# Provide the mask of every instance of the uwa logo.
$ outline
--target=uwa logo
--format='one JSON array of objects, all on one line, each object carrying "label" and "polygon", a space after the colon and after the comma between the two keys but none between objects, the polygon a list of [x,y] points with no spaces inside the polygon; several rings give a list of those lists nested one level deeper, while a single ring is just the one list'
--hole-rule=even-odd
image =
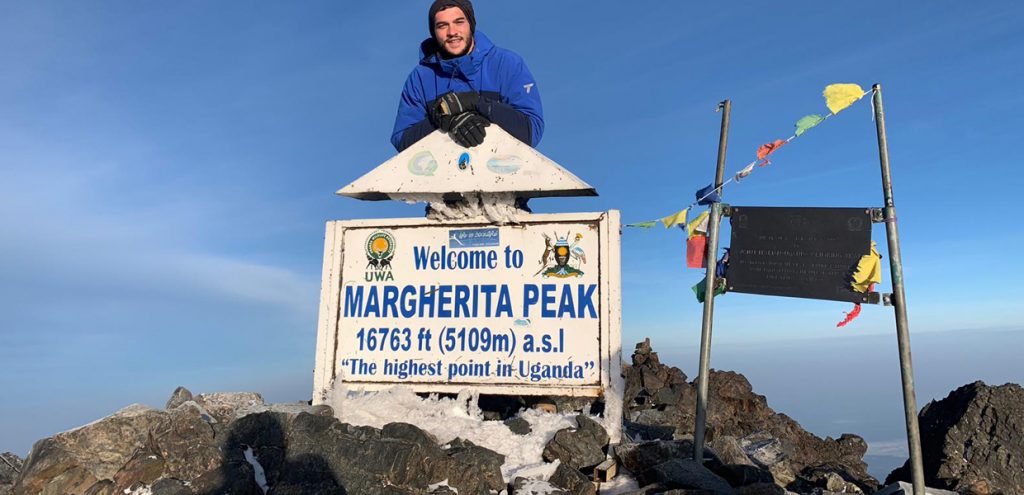
[{"label": "uwa logo", "polygon": [[394,237],[389,233],[382,230],[378,230],[369,235],[366,241],[365,248],[368,261],[365,273],[365,280],[369,282],[376,281],[393,281],[394,279],[391,269],[391,262],[394,256],[396,245]]}]

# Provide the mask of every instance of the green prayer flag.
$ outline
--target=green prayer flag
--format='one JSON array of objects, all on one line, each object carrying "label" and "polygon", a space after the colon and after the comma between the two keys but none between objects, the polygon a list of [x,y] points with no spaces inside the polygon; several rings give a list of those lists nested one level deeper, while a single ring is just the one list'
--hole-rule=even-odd
[{"label": "green prayer flag", "polygon": [[802,135],[803,133],[821,123],[825,118],[820,115],[813,114],[802,117],[795,123],[796,129],[795,135],[798,136]]},{"label": "green prayer flag", "polygon": [[656,220],[652,221],[649,221],[630,224],[626,224],[625,227],[646,228],[652,228],[659,222]]},{"label": "green prayer flag", "polygon": [[[692,287],[693,292],[694,292],[699,303],[704,303],[706,296],[706,289],[707,281],[706,277]],[[726,291],[724,284],[715,289],[714,295],[716,296],[724,294]]]}]

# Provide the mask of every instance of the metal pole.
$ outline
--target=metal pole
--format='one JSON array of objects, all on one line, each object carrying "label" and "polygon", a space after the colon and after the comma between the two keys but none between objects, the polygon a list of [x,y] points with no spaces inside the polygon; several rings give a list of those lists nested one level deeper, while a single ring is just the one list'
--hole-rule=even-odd
[{"label": "metal pole", "polygon": [[[722,208],[720,203],[713,203],[710,211],[708,227],[708,240],[706,248],[706,292],[703,310],[697,395],[693,449],[693,460],[703,463],[703,452],[706,423],[709,366],[713,316],[716,259],[720,220]],[[723,182],[731,104],[728,99],[719,104],[722,116],[715,180],[715,188],[721,187]]]},{"label": "metal pole", "polygon": [[895,314],[904,402],[904,408],[914,495],[925,495],[925,490],[920,432],[918,421],[905,293],[896,213],[894,204],[881,88],[880,84],[875,84],[872,89],[885,206],[884,215],[887,236],[889,260],[893,289],[892,303],[895,310]]}]

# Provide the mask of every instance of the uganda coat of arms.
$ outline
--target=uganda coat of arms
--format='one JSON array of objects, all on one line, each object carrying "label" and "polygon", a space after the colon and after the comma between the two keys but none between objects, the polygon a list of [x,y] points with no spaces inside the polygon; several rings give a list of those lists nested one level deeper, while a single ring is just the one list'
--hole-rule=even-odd
[{"label": "uganda coat of arms", "polygon": [[553,236],[556,240],[552,244],[552,237],[542,233],[545,240],[545,248],[540,261],[542,268],[534,275],[541,275],[545,278],[549,277],[566,278],[583,276],[584,272],[579,268],[587,262],[584,250],[578,244],[583,239],[583,235],[577,232],[571,245],[568,240],[570,232],[564,237]]}]

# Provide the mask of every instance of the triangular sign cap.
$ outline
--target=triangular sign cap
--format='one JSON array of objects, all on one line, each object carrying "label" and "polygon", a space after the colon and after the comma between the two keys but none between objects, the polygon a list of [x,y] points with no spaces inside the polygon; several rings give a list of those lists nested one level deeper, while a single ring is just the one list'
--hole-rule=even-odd
[{"label": "triangular sign cap", "polygon": [[513,192],[520,197],[569,196],[597,196],[596,190],[570,172],[492,123],[487,129],[484,143],[472,148],[464,148],[451,140],[447,134],[435,131],[350,184],[336,192],[340,195],[366,200],[400,199],[428,195],[456,196],[462,193],[481,192],[488,193]]}]

